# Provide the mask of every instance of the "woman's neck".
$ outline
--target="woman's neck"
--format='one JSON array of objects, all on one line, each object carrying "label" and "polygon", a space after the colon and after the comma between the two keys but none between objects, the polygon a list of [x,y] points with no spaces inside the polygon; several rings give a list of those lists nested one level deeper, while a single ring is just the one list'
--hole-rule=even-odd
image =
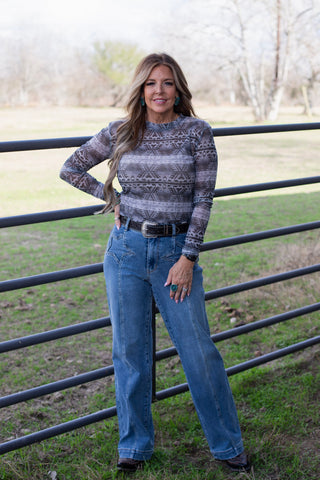
[{"label": "woman's neck", "polygon": [[173,112],[169,114],[171,115],[166,115],[158,114],[160,115],[152,114],[147,114],[146,116],[146,120],[152,123],[158,123],[156,124],[166,123],[170,123],[174,121],[178,118],[179,115],[175,112]]}]

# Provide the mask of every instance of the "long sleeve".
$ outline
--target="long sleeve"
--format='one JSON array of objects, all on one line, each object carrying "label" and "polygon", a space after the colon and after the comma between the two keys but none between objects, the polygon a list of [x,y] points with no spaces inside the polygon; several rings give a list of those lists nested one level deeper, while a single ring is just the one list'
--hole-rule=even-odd
[{"label": "long sleeve", "polygon": [[203,131],[201,136],[195,144],[193,149],[193,153],[195,169],[195,181],[193,199],[193,208],[189,227],[183,251],[183,253],[197,255],[200,249],[210,216],[215,188],[217,172],[217,154],[214,142],[212,128],[208,125]]},{"label": "long sleeve", "polygon": [[74,152],[65,162],[60,172],[60,178],[77,188],[102,200],[104,199],[103,190],[104,184],[88,173],[89,170],[96,165],[111,157],[115,142],[115,122],[114,122],[102,130]]}]

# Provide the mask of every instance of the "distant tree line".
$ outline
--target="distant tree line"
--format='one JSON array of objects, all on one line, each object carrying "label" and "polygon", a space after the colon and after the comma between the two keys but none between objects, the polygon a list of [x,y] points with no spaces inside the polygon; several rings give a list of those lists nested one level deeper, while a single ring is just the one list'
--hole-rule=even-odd
[{"label": "distant tree line", "polygon": [[[173,54],[183,66],[195,97],[216,104],[230,103],[250,105],[257,120],[276,119],[281,102],[288,104],[303,104],[308,114],[312,114],[313,107],[320,104],[320,9],[319,0],[223,0],[189,0],[183,13],[168,21],[159,33],[160,50]],[[139,59],[147,53],[136,46],[120,42],[98,42],[85,49],[67,47],[56,39],[27,37],[2,41],[0,47],[0,106],[38,105],[117,106],[122,104],[128,82]]]},{"label": "distant tree line", "polygon": [[0,68],[0,106],[52,105],[79,106],[93,106],[118,105],[121,101],[125,90],[125,86],[132,74],[134,67],[143,55],[137,47],[119,42],[109,42],[97,43],[85,49],[67,47],[54,41],[54,39],[48,38],[41,42],[35,37],[18,41],[13,40],[2,43],[0,50],[2,54],[2,64]]}]

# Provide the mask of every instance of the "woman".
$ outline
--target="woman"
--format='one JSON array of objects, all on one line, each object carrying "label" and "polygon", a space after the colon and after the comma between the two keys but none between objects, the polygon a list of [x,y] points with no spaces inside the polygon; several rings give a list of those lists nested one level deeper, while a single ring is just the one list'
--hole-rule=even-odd
[{"label": "woman", "polygon": [[[151,320],[151,300],[153,295],[163,319],[180,356],[195,406],[212,454],[236,471],[250,468],[243,446],[236,410],[222,359],[211,339],[205,309],[202,270],[198,263],[198,255],[210,214],[216,179],[217,159],[211,126],[195,116],[187,83],[182,70],[174,59],[165,54],[151,54],[144,58],[137,67],[129,93],[127,104],[127,117],[122,121],[113,122],[76,151],[64,164],[60,176],[75,187],[106,201],[105,211],[115,211],[115,226],[109,239],[104,262],[104,269],[113,334],[113,358],[115,371],[116,399],[120,435],[118,469],[125,471],[134,471],[153,455],[154,435],[151,408],[152,343]],[[110,174],[104,186],[87,173],[88,169],[109,158]],[[121,194],[113,189],[112,182],[117,174],[122,189]]]}]

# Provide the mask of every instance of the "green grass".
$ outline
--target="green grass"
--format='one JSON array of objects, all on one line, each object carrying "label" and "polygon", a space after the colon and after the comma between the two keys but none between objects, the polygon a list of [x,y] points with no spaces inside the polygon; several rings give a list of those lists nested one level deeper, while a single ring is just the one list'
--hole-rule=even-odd
[{"label": "green grass", "polygon": [[[236,477],[254,480],[318,480],[320,476],[319,447],[319,396],[320,388],[319,348],[315,346],[229,378],[237,406],[245,444],[254,464],[252,472]],[[102,261],[109,232],[112,227],[112,216],[83,218],[4,229],[0,232],[2,252],[1,280],[33,275]],[[122,478],[116,471],[118,433],[116,419],[112,419],[0,456],[0,480],[50,480],[56,471],[56,480],[97,480]],[[102,317],[108,314],[103,274],[4,293],[0,299],[0,337],[1,341]],[[153,409],[156,437],[155,454],[144,470],[130,477],[152,480],[197,479],[222,480],[236,478],[212,458],[197,419],[189,392],[154,404]],[[1,378],[0,391],[4,395],[106,366],[111,364],[111,329],[107,328],[0,355]],[[220,186],[313,175],[318,173],[317,134],[309,132],[288,136],[231,139],[218,138],[220,156]],[[317,263],[320,256],[319,234],[316,230],[202,253],[200,262],[204,268],[205,289],[209,290]],[[216,200],[206,235],[206,241],[317,220],[319,215],[320,192],[313,186],[259,194]],[[4,409],[0,412],[1,442],[113,406],[115,401],[113,376]],[[207,309],[211,332],[215,333],[319,301],[319,273],[207,302]],[[55,158],[43,164],[42,172],[36,175],[37,166],[44,153],[26,158],[24,165],[16,161],[20,154],[12,157],[2,178],[2,193],[11,199],[7,210],[2,203],[3,214],[21,213],[88,204],[92,201],[55,178],[66,151],[54,151]],[[320,334],[319,312],[218,343],[227,367]],[[178,357],[157,362],[157,391],[186,381]],[[21,112],[20,138],[60,136],[55,121],[59,110],[42,122],[36,122],[32,133],[28,132],[27,113]],[[85,114],[93,132],[106,113],[88,110],[78,114],[79,134],[88,134],[85,124]],[[157,319],[157,349],[167,348],[172,344],[158,314]],[[67,136],[78,133],[69,126],[77,123],[77,115],[72,111],[61,120]],[[16,179],[14,189],[9,179]]]},{"label": "green grass", "polygon": [[[319,463],[317,455],[319,444],[318,430],[319,420],[319,369],[314,367],[319,360],[319,353],[310,353],[280,365],[275,364],[250,371],[231,378],[231,382],[238,409],[247,448],[250,452],[254,465],[254,472],[239,478],[296,480],[305,479],[317,480],[319,473]],[[115,418],[3,456],[0,468],[0,478],[7,480],[32,478],[36,480],[46,478],[49,471],[57,471],[57,478],[86,480],[118,478],[115,467],[116,457],[117,428]],[[211,457],[195,414],[189,394],[188,393],[158,403],[153,406],[156,432],[156,447],[154,456],[144,470],[131,477],[146,479],[230,479],[235,477]],[[47,412],[42,415],[54,416],[54,411]]]},{"label": "green grass", "polygon": [[[275,479],[316,479],[320,469],[315,460],[317,441],[314,436],[319,420],[318,408],[320,371],[318,366],[319,352],[314,347],[305,351],[237,375],[230,378],[238,409],[246,446],[254,462],[254,472],[244,478]],[[3,278],[13,278],[101,261],[112,222],[112,217],[92,217],[7,229],[2,232],[2,245],[5,252]],[[0,479],[28,479],[31,471],[34,479],[44,479],[49,471],[56,471],[58,479],[106,479],[115,477],[117,430],[115,418],[5,455],[1,458]],[[88,277],[6,293],[1,300],[2,320],[0,327],[1,339],[14,338],[107,315],[104,282],[101,274]],[[156,432],[156,450],[153,458],[139,478],[152,479],[178,479],[233,478],[221,465],[212,459],[196,417],[190,395],[186,394],[157,403],[153,407]],[[1,370],[3,374],[2,393],[7,394],[111,364],[111,331],[108,328],[3,355]],[[314,231],[203,253],[200,260],[204,267],[205,285],[208,290],[315,263],[319,250],[318,233]],[[207,241],[248,232],[315,220],[320,197],[318,193],[248,199],[217,200],[206,236]],[[114,405],[113,377],[5,409],[2,413],[2,440],[25,434]],[[291,281],[207,302],[208,317],[212,333],[232,328],[231,318],[235,317],[238,324],[247,323],[319,300],[317,275]],[[319,314],[316,313],[223,342],[218,345],[227,367],[319,334]],[[157,390],[186,382],[179,359],[175,357],[157,363]],[[159,317],[157,323],[157,349],[172,345]]]}]

